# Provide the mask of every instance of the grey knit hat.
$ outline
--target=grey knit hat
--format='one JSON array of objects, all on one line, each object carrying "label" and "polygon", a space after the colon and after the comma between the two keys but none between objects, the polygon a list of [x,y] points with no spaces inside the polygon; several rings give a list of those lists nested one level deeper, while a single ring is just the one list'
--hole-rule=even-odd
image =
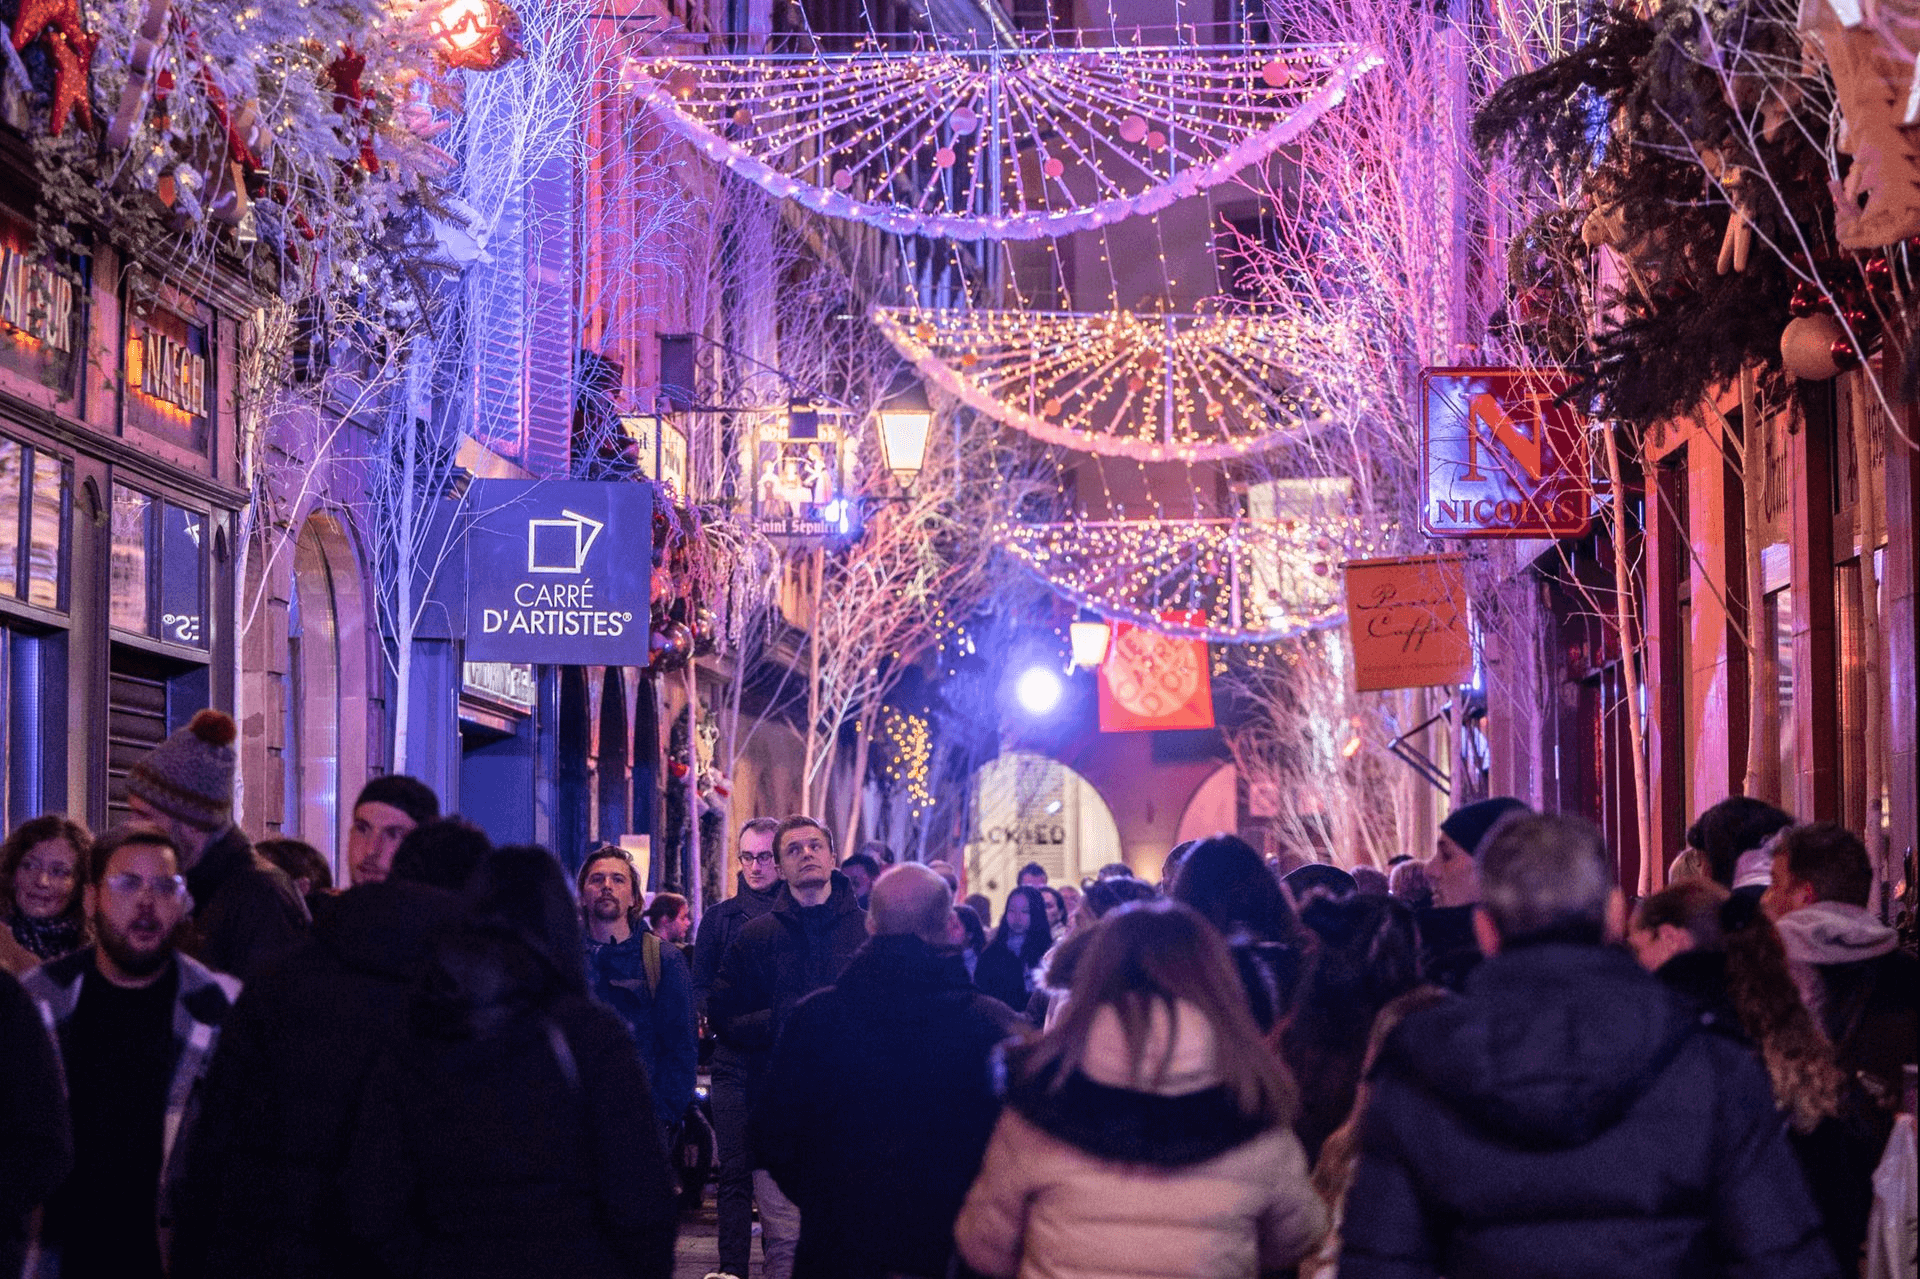
[{"label": "grey knit hat", "polygon": [[127,791],[162,813],[202,829],[219,830],[231,822],[237,757],[233,744],[237,736],[237,725],[229,715],[209,708],[197,712],[186,727],[176,731],[129,770]]}]

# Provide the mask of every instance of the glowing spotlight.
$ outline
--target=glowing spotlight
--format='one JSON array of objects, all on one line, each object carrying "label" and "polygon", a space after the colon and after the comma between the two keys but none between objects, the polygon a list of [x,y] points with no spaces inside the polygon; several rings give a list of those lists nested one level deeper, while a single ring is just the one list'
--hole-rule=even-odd
[{"label": "glowing spotlight", "polygon": [[1042,716],[1054,710],[1062,699],[1064,688],[1060,677],[1053,671],[1045,667],[1033,667],[1022,673],[1017,679],[1014,690],[1016,699],[1022,708],[1031,715]]}]

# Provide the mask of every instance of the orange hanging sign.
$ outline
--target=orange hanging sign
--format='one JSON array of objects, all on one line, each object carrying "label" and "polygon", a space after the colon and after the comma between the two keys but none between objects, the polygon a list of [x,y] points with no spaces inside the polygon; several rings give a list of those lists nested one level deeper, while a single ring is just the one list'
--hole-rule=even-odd
[{"label": "orange hanging sign", "polygon": [[1202,640],[1173,638],[1126,622],[1115,622],[1107,654],[1099,669],[1098,690],[1099,727],[1104,733],[1214,727],[1207,643]]},{"label": "orange hanging sign", "polygon": [[1356,691],[1369,691],[1464,683],[1472,675],[1472,648],[1469,628],[1464,559],[1458,556],[1419,556],[1347,562],[1346,573],[1349,630],[1353,647]]}]

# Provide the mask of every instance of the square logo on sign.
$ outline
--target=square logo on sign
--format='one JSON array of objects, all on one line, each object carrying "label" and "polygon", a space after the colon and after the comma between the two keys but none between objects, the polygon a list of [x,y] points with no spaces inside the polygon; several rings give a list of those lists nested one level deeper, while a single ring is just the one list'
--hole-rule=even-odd
[{"label": "square logo on sign", "polygon": [[1577,537],[1589,530],[1592,502],[1585,420],[1578,410],[1561,401],[1574,382],[1562,374],[1514,369],[1433,368],[1423,372],[1423,529],[1439,537]]},{"label": "square logo on sign", "polygon": [[604,527],[603,523],[569,510],[564,510],[560,519],[533,519],[528,522],[528,556],[527,569],[529,573],[577,575],[583,572],[589,551]]}]

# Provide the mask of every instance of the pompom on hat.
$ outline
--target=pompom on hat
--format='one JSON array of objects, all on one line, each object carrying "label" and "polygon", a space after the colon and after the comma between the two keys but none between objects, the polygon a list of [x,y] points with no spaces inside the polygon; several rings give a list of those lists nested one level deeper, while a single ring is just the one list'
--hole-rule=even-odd
[{"label": "pompom on hat", "polygon": [[185,728],[179,729],[132,767],[127,778],[127,791],[161,813],[204,830],[219,830],[231,823],[237,759],[234,747],[238,727],[232,717],[218,710],[204,709],[197,712]]}]

